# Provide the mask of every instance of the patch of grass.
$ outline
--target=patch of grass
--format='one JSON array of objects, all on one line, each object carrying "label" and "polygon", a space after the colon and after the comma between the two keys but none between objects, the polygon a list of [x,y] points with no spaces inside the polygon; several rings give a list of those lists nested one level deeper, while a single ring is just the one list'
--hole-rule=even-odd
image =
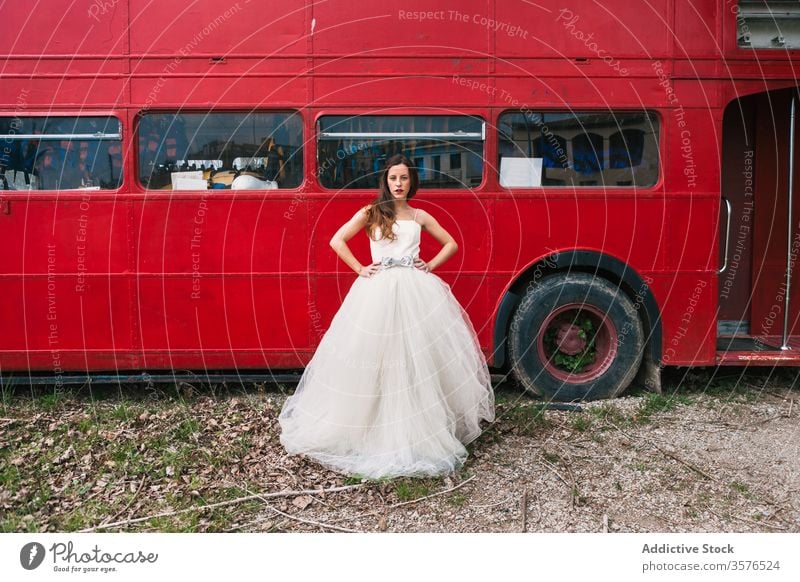
[{"label": "patch of grass", "polygon": [[38,533],[40,528],[33,520],[24,518],[30,516],[22,516],[15,514],[11,514],[0,518],[0,533]]},{"label": "patch of grass", "polygon": [[561,461],[561,457],[557,454],[543,449],[542,453],[542,457],[548,462],[552,464],[556,464]]},{"label": "patch of grass", "polygon": [[20,486],[22,479],[22,475],[18,467],[11,463],[11,454],[3,452],[5,453],[0,458],[0,490],[3,490],[13,494],[17,492]]},{"label": "patch of grass", "polygon": [[126,421],[131,420],[134,416],[134,412],[124,401],[113,408],[110,417],[116,420],[122,421]]},{"label": "patch of grass", "polygon": [[91,418],[82,418],[77,422],[76,429],[80,432],[86,434],[90,432],[94,428],[96,424]]},{"label": "patch of grass", "polygon": [[124,441],[109,445],[109,458],[121,469],[129,468],[135,470],[141,464],[137,462],[139,456],[139,452],[135,443],[131,441]]},{"label": "patch of grass", "polygon": [[453,506],[459,508],[463,507],[467,501],[467,497],[460,493],[454,492],[448,499],[448,503]]},{"label": "patch of grass", "polygon": [[525,436],[535,436],[541,430],[550,426],[550,422],[545,413],[545,404],[530,404],[517,402],[510,405],[503,410],[499,416],[499,420],[505,425],[510,427],[519,434]]},{"label": "patch of grass", "polygon": [[39,395],[36,402],[39,408],[46,411],[53,410],[61,406],[65,402],[66,398],[65,394],[59,390],[55,390],[51,393]]},{"label": "patch of grass", "polygon": [[573,417],[571,425],[573,429],[579,432],[584,432],[591,427],[592,423],[591,418],[585,414],[581,413]]},{"label": "patch of grass", "polygon": [[[185,471],[187,467],[194,465],[193,459],[195,448],[189,445],[181,445],[183,446],[169,448],[163,452],[160,459],[162,464],[160,468],[164,472],[164,476],[168,478],[177,478]],[[172,473],[167,475],[169,467]]]},{"label": "patch of grass", "polygon": [[[167,533],[192,533],[198,531],[198,524],[200,517],[200,512],[187,512],[182,514],[153,518],[145,522],[147,529]],[[211,511],[210,516],[221,529],[225,529],[229,525],[230,515],[221,511]]]},{"label": "patch of grass", "polygon": [[747,484],[737,480],[735,480],[730,483],[730,487],[735,491],[739,493],[743,496],[748,499],[753,499],[754,495]]},{"label": "patch of grass", "polygon": [[638,410],[634,414],[631,420],[636,424],[647,424],[655,414],[666,412],[674,409],[680,404],[688,405],[693,401],[688,396],[675,394],[668,396],[662,394],[652,393],[647,393],[641,403]]},{"label": "patch of grass", "polygon": [[628,419],[625,415],[617,406],[610,402],[604,402],[598,406],[594,406],[589,409],[591,415],[600,422],[605,422],[619,426],[627,425]]},{"label": "patch of grass", "polygon": [[173,432],[173,436],[177,439],[182,441],[187,439],[193,435],[200,432],[200,424],[196,419],[188,418],[179,423]]},{"label": "patch of grass", "polygon": [[362,483],[368,481],[368,479],[359,475],[354,475],[344,478],[344,485],[357,485]]},{"label": "patch of grass", "polygon": [[410,501],[430,495],[431,490],[428,484],[424,481],[409,479],[400,479],[395,482],[394,486],[395,492],[401,502],[406,501]]}]

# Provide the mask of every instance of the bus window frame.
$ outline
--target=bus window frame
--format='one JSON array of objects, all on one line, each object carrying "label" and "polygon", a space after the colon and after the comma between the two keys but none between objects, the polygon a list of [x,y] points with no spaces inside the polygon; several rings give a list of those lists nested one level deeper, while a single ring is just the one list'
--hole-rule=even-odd
[{"label": "bus window frame", "polygon": [[736,0],[736,4],[728,8],[723,8],[722,12],[723,45],[727,56],[738,58],[752,58],[757,61],[782,60],[792,60],[797,58],[800,54],[800,46],[792,48],[742,47],[738,43],[738,14],[739,0]]},{"label": "bus window frame", "polygon": [[537,108],[533,106],[527,108],[534,113],[569,113],[573,114],[592,113],[645,113],[655,118],[658,123],[659,134],[656,143],[658,150],[658,173],[656,181],[652,185],[644,186],[595,185],[589,186],[572,185],[506,186],[500,185],[499,132],[499,123],[501,116],[510,113],[521,113],[522,109],[507,108],[497,109],[494,119],[494,135],[496,147],[494,153],[496,161],[493,174],[498,188],[502,191],[508,191],[531,193],[547,191],[551,194],[566,191],[577,191],[584,193],[599,191],[606,192],[611,190],[617,192],[653,192],[662,190],[665,178],[664,166],[667,162],[665,155],[665,131],[664,116],[660,108],[631,109],[627,107],[610,110],[590,107],[575,109],[554,109],[550,107]]},{"label": "bus window frame", "polygon": [[384,108],[360,109],[338,108],[329,110],[325,109],[316,109],[312,119],[314,150],[311,156],[314,162],[313,173],[315,184],[322,193],[359,194],[374,192],[376,188],[331,188],[323,185],[319,175],[318,145],[319,141],[319,122],[322,117],[333,116],[353,117],[358,116],[422,116],[441,117],[464,116],[476,118],[482,122],[484,130],[484,135],[481,141],[482,145],[482,171],[480,183],[475,186],[460,188],[426,188],[421,185],[419,189],[425,191],[426,195],[431,194],[447,193],[450,198],[455,193],[475,193],[484,191],[488,183],[487,159],[491,151],[489,144],[491,139],[490,134],[492,127],[491,120],[491,108],[469,107],[459,109],[440,107],[436,108],[431,107],[429,111],[422,111],[418,108],[400,107],[388,107]]},{"label": "bus window frame", "polygon": [[[158,109],[140,109],[132,111],[131,120],[132,125],[131,134],[132,162],[135,175],[134,182],[139,190],[150,195],[178,196],[188,194],[195,196],[202,193],[213,193],[215,197],[229,196],[234,194],[238,197],[245,197],[250,194],[270,192],[272,198],[279,198],[284,194],[296,195],[306,187],[308,180],[308,162],[306,149],[308,144],[306,119],[301,108],[294,109],[290,108],[264,109],[259,108],[247,109],[239,107],[220,109],[211,109],[199,107],[172,109],[159,107]],[[182,113],[190,114],[205,113],[229,114],[238,113],[248,114],[259,113],[287,113],[299,116],[302,133],[301,145],[303,149],[300,157],[302,165],[301,180],[297,186],[290,188],[233,190],[229,188],[219,189],[180,190],[149,188],[141,181],[139,149],[139,130],[142,117],[148,115],[180,114]]]},{"label": "bus window frame", "polygon": [[[116,119],[119,124],[119,143],[121,148],[122,178],[117,188],[90,189],[86,188],[70,189],[4,190],[0,187],[0,192],[3,196],[16,195],[33,195],[39,197],[56,193],[60,196],[77,196],[81,197],[90,195],[94,198],[101,196],[120,193],[125,190],[129,182],[128,172],[126,171],[127,147],[126,136],[131,133],[126,131],[127,116],[125,110],[98,110],[92,109],[73,111],[62,109],[54,111],[46,111],[34,109],[15,110],[0,109],[0,117],[28,118],[39,117],[49,118],[106,117]],[[0,141],[3,141],[2,135],[0,135]],[[104,141],[118,141],[116,140],[100,140]]]}]

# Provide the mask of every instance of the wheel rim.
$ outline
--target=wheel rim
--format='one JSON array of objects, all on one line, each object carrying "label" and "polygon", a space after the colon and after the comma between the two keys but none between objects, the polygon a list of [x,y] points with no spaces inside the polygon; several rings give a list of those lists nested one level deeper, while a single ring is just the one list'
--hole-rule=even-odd
[{"label": "wheel rim", "polygon": [[597,379],[605,373],[617,356],[618,336],[617,329],[607,315],[594,306],[574,303],[561,306],[549,314],[539,328],[536,341],[539,357],[547,373],[568,384],[580,384]]}]

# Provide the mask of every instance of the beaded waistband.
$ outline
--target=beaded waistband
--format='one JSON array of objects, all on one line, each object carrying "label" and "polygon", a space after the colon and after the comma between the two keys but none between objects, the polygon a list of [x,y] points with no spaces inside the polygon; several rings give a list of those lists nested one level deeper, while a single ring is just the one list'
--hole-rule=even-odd
[{"label": "beaded waistband", "polygon": [[408,267],[414,267],[414,258],[410,255],[406,255],[398,258],[390,257],[382,257],[380,262],[382,267],[386,268],[399,267],[397,266]]}]

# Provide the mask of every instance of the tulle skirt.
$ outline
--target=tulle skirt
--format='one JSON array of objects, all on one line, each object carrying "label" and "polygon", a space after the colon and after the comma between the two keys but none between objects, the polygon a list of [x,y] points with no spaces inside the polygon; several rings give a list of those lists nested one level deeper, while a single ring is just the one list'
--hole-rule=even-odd
[{"label": "tulle skirt", "polygon": [[458,469],[468,457],[465,446],[481,434],[480,421],[494,421],[494,398],[489,373],[469,319],[446,283],[435,275],[406,267],[394,267],[354,282],[303,375],[294,394],[288,398],[280,414],[281,442],[289,453],[305,455],[338,472],[370,478],[439,475]]}]

